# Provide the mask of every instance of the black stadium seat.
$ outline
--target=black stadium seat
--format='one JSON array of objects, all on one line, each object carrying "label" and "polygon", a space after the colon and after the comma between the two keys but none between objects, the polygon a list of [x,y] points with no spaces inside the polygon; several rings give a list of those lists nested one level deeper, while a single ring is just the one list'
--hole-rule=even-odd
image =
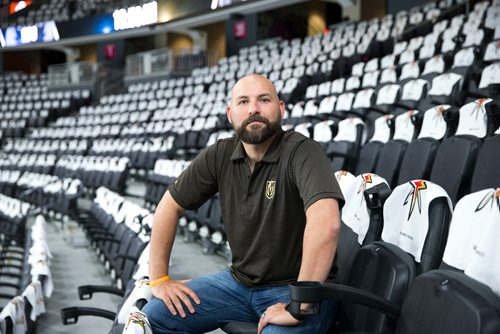
[{"label": "black stadium seat", "polygon": [[479,151],[472,178],[470,192],[478,191],[490,187],[500,187],[500,176],[497,170],[500,163],[500,133],[498,133],[484,141]]},{"label": "black stadium seat", "polygon": [[[481,146],[481,138],[485,137],[489,128],[488,121],[488,117],[493,107],[492,99],[484,99],[471,102],[461,107],[459,123],[456,134],[442,141],[437,151],[429,179],[445,188],[454,204],[462,197],[469,192],[473,169],[477,161],[477,155]],[[475,117],[478,113],[482,117]]]},{"label": "black stadium seat", "polygon": [[[336,264],[338,268],[336,280],[337,283],[346,283],[348,276],[349,278],[351,268],[359,248],[374,241],[379,241],[381,236],[383,225],[383,216],[382,211],[384,202],[390,194],[390,188],[384,179],[375,174],[367,173],[356,177],[349,186],[341,189],[346,199],[346,203],[342,211],[341,222],[341,230],[335,258]],[[338,175],[337,178],[342,177],[342,175]]]},{"label": "black stadium seat", "polygon": [[453,112],[449,105],[439,105],[428,110],[424,113],[422,126],[418,137],[408,145],[404,154],[399,171],[396,184],[401,184],[416,179],[429,179],[431,169],[438,146],[441,139],[450,135],[450,130],[445,119],[452,118],[445,115]]},{"label": "black stadium seat", "polygon": [[[318,302],[323,299],[333,299],[341,302],[337,319],[341,332],[368,332],[392,333],[396,331],[400,308],[415,277],[438,267],[445,247],[451,213],[450,201],[443,189],[436,185],[422,180],[416,180],[397,187],[384,204],[384,229],[381,239],[396,241],[399,246],[387,241],[375,242],[361,247],[357,255],[348,281],[346,285],[327,283],[323,285],[311,282],[300,282],[291,284],[291,299],[295,302]],[[408,220],[415,219],[419,216],[417,226],[421,224],[428,226],[427,234],[420,234],[407,228]],[[422,213],[417,207],[418,197],[420,197]],[[405,235],[417,238],[409,240]]]},{"label": "black stadium seat", "polygon": [[393,138],[383,145],[382,149],[379,155],[377,163],[373,172],[385,178],[391,187],[395,187],[403,156],[409,143],[413,140],[416,131],[414,123],[415,115],[418,113],[414,111],[408,111],[408,112],[400,115],[395,118],[395,129]]}]

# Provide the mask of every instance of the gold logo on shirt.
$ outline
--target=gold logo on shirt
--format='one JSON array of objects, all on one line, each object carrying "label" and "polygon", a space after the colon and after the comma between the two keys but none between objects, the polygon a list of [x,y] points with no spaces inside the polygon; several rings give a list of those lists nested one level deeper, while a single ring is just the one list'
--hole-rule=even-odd
[{"label": "gold logo on shirt", "polygon": [[276,181],[272,180],[271,181],[267,181],[266,184],[265,194],[268,199],[270,199],[274,198],[275,195]]}]

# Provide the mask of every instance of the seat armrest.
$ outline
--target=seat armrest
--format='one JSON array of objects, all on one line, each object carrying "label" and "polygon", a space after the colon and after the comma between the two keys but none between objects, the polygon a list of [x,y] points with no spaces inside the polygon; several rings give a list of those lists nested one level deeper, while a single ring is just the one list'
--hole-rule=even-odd
[{"label": "seat armrest", "polygon": [[86,285],[82,286],[78,286],[78,293],[80,300],[87,300],[92,298],[94,292],[95,293],[108,293],[123,297],[124,295],[124,291],[115,287],[111,286],[97,285]]},{"label": "seat armrest", "polygon": [[331,300],[348,302],[363,305],[377,310],[383,313],[393,320],[399,319],[400,307],[370,292],[361,289],[339,284],[302,281],[290,284],[291,309],[300,312],[300,303],[317,303],[327,299]]},{"label": "seat armrest", "polygon": [[67,308],[61,309],[61,318],[64,325],[75,324],[80,316],[95,316],[108,319],[110,320],[114,320],[117,313],[106,310],[97,308],[89,307],[69,307]]}]

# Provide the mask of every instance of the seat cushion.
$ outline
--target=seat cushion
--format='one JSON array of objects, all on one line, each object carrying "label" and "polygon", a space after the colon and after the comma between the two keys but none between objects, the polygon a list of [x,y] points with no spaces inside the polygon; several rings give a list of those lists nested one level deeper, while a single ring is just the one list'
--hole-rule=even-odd
[{"label": "seat cushion", "polygon": [[221,329],[225,332],[229,334],[256,334],[257,332],[257,323],[243,322],[232,322],[223,326]]}]

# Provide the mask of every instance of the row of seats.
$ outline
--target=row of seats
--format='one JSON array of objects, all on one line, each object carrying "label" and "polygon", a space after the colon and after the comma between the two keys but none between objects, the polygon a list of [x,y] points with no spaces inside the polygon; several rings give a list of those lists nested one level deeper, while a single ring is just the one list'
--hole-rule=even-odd
[{"label": "row of seats", "polygon": [[157,159],[153,169],[147,178],[145,201],[152,209],[156,208],[156,204],[160,201],[168,186],[172,182],[181,174],[184,169],[186,169],[190,162],[185,160]]},{"label": "row of seats", "polygon": [[0,100],[1,104],[0,123],[0,129],[3,137],[11,137],[16,138],[23,137],[28,133],[30,129],[44,126],[50,121],[66,115],[88,102],[90,98],[90,90],[48,91],[46,74],[40,76],[40,80],[35,76],[19,75],[21,74],[15,73],[0,76]]},{"label": "row of seats", "polygon": [[[152,214],[147,210],[104,187],[100,187],[96,190],[96,195],[90,209],[83,211],[79,211],[76,217],[78,222],[84,230],[89,241],[96,251],[97,255],[116,283],[112,286],[85,285],[78,288],[78,293],[81,300],[91,299],[94,293],[101,292],[109,293],[124,297],[123,302],[118,305],[117,312],[100,309],[84,307],[68,307],[61,310],[62,322],[67,325],[76,323],[79,317],[88,315],[104,317],[113,320],[110,333],[122,333],[130,311],[133,306],[141,306],[152,297],[149,290],[148,267],[149,249],[148,245],[152,222]],[[140,301],[140,305],[127,299],[130,295]]]},{"label": "row of seats", "polygon": [[[497,205],[493,204],[500,193],[499,189],[491,188],[472,193],[458,202],[453,213],[450,199],[442,188],[431,182],[423,180],[414,180],[396,187],[387,198],[387,182],[375,174],[363,174],[349,181],[339,181],[348,199],[342,214],[342,230],[337,255],[340,274],[335,284],[300,283],[292,284],[291,295],[292,302],[318,302],[324,299],[334,299],[340,302],[337,319],[340,331],[372,331],[404,333],[434,332],[438,329],[446,332],[465,333],[469,332],[488,333],[497,331],[500,327],[500,283],[496,265],[498,249],[495,234],[500,212]],[[446,315],[439,311],[442,307],[449,310]],[[452,310],[448,308],[451,302],[454,306]]]},{"label": "row of seats", "polygon": [[1,303],[0,322],[0,332],[8,334],[23,333],[36,334],[36,322],[38,317],[45,313],[45,299],[51,297],[53,286],[50,270],[50,261],[52,257],[46,239],[46,221],[42,215],[38,215],[29,229],[29,234],[25,244],[7,245],[3,239],[0,264],[0,275],[3,281],[0,283],[1,299],[5,299],[6,303]]},{"label": "row of seats", "polygon": [[64,217],[69,217],[75,209],[77,200],[82,195],[83,189],[82,183],[79,179],[61,178],[51,175],[28,172],[21,173],[19,170],[2,170],[0,173],[0,193],[20,199],[38,207],[42,211]]},{"label": "row of seats", "polygon": [[53,174],[62,177],[79,178],[85,186],[91,188],[97,188],[101,186],[105,186],[111,189],[119,192],[123,192],[127,176],[129,170],[128,166],[129,160],[127,157],[114,157],[92,156],[74,156],[68,155],[60,158],[55,165]]},{"label": "row of seats", "polygon": [[55,179],[80,179],[84,186],[91,188],[96,188],[102,185],[105,185],[117,191],[123,191],[126,179],[129,169],[129,158],[125,157],[95,156],[67,155],[63,155],[59,158],[53,154],[49,155],[39,154],[26,155],[20,154],[3,155],[4,159],[0,163],[1,169],[7,173],[9,171],[28,172],[46,175]]},{"label": "row of seats", "polygon": [[[407,112],[396,117],[389,115],[378,118],[375,122],[375,130],[369,141],[365,143],[367,128],[359,118],[349,118],[336,123],[332,120],[303,123],[295,126],[295,130],[320,142],[331,159],[334,170],[346,169],[353,173],[374,172],[385,177],[392,187],[412,179],[428,177],[445,187],[455,201],[469,190],[472,173],[478,152],[482,159],[493,159],[497,153],[496,146],[499,136],[493,133],[500,125],[497,108],[492,99],[479,99],[461,107],[458,111],[448,105],[439,105],[428,110],[423,114],[416,111]],[[478,163],[478,173],[491,175],[491,181],[495,183],[497,179],[492,169]],[[452,156],[458,161],[452,166],[453,172],[447,164]],[[483,186],[485,181],[474,185],[473,189]],[[453,181],[444,181],[453,175]]]}]

